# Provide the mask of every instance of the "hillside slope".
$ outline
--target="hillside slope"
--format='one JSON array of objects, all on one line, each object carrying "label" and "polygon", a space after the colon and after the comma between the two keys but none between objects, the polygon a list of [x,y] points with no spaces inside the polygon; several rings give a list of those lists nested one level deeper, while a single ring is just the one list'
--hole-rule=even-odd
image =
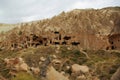
[{"label": "hillside slope", "polygon": [[13,29],[14,28],[18,26],[18,24],[4,24],[0,23],[0,33],[6,32]]},{"label": "hillside slope", "polygon": [[[119,39],[120,35],[120,7],[107,7],[109,8],[97,9],[76,9],[69,12],[63,12],[57,16],[52,17],[54,18],[42,20],[40,21],[36,21],[28,23],[21,23],[18,28],[16,28],[10,31],[5,34],[5,39],[2,46],[5,47],[7,46],[9,50],[9,48],[22,48],[31,46],[44,45],[56,45],[56,43],[62,45],[76,45],[80,47],[80,48],[87,49],[120,49],[120,43]],[[67,38],[69,39],[66,39]]]}]

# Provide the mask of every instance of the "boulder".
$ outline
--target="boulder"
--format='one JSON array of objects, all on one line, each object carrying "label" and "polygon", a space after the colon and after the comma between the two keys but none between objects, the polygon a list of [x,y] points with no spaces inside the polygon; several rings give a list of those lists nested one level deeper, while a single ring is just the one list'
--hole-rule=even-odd
[{"label": "boulder", "polygon": [[38,75],[40,71],[40,69],[38,68],[31,67],[32,72],[36,75]]},{"label": "boulder", "polygon": [[43,63],[40,61],[39,64],[40,65]]},{"label": "boulder", "polygon": [[71,50],[71,48],[69,47],[67,47],[67,50]]},{"label": "boulder", "polygon": [[26,64],[22,58],[9,58],[11,59],[5,58],[4,61],[5,62],[7,67],[9,67],[13,70],[18,71],[28,71],[28,67],[29,68],[27,64]]},{"label": "boulder", "polygon": [[57,57],[56,55],[52,55],[52,56],[55,60]]},{"label": "boulder", "polygon": [[56,59],[55,58],[52,62],[56,64],[60,64],[62,62],[60,60]]},{"label": "boulder", "polygon": [[86,80],[86,79],[85,75],[80,75],[82,76],[78,76],[77,79],[78,80]]},{"label": "boulder", "polygon": [[40,60],[44,62],[46,59],[44,57],[40,57]]},{"label": "boulder", "polygon": [[4,61],[6,64],[9,64],[9,59],[7,58],[5,58]]},{"label": "boulder", "polygon": [[63,75],[65,75],[65,72],[63,71],[59,72]]},{"label": "boulder", "polygon": [[85,73],[89,72],[89,68],[86,66],[81,65],[77,64],[73,64],[71,67],[71,69],[73,73],[80,72],[80,71],[84,73]]},{"label": "boulder", "polygon": [[56,52],[57,54],[61,52],[59,50],[55,50],[55,54]]},{"label": "boulder", "polygon": [[69,70],[70,68],[70,66],[66,66],[66,69]]},{"label": "boulder", "polygon": [[57,50],[60,50],[60,46],[58,45],[56,46]]},{"label": "boulder", "polygon": [[120,67],[119,67],[116,72],[115,72],[111,78],[111,80],[120,80]]},{"label": "boulder", "polygon": [[27,64],[26,63],[22,63],[21,65],[20,63],[19,70],[22,71],[28,71],[28,67],[29,68]]},{"label": "boulder", "polygon": [[24,63],[24,62],[23,58],[19,57],[19,59],[18,57],[19,63]]},{"label": "boulder", "polygon": [[9,58],[11,59],[5,58],[4,61],[7,65],[13,65],[11,66],[18,64],[24,63],[23,59],[21,58]]},{"label": "boulder", "polygon": [[17,71],[21,70],[19,68],[20,65],[18,63],[16,66],[15,64],[13,70]]},{"label": "boulder", "polygon": [[5,62],[7,67],[13,67],[19,64],[24,63],[23,59],[21,58],[13,58],[7,59],[9,58],[5,58],[4,61]]},{"label": "boulder", "polygon": [[46,75],[47,80],[69,80],[69,79],[57,71],[51,66],[51,68],[50,66],[47,72],[47,77]]}]

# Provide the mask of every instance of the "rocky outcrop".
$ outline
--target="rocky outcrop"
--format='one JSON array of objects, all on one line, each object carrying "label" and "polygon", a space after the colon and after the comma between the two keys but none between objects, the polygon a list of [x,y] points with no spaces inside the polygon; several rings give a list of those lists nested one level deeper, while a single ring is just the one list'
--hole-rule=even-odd
[{"label": "rocky outcrop", "polygon": [[111,34],[113,35],[109,35],[109,40],[110,46],[107,48],[114,49],[118,49],[119,51],[120,47],[120,34]]},{"label": "rocky outcrop", "polygon": [[[110,8],[96,9],[89,9],[85,10],[80,9],[76,9],[72,11],[68,12],[62,12],[61,14],[50,19],[40,20],[42,21],[36,21],[29,23],[23,23],[18,26],[18,28],[16,28],[8,32],[4,35],[4,40],[0,45],[1,48],[10,49],[14,50],[15,49],[22,49],[27,48],[33,46],[35,47],[39,45],[45,46],[54,45],[72,45],[77,46],[84,49],[120,49],[119,44],[120,44],[119,41],[117,46],[116,39],[118,42],[118,38],[120,37],[119,33],[120,34],[119,30],[120,28],[120,7],[108,7]],[[113,42],[114,44],[111,43],[111,39]],[[117,38],[113,40],[114,37],[116,37]]]},{"label": "rocky outcrop", "polygon": [[30,68],[33,73],[33,74],[38,75],[39,75],[40,70],[37,66],[37,68],[32,67]]},{"label": "rocky outcrop", "polygon": [[51,68],[50,66],[47,72],[47,77],[46,75],[47,80],[69,80],[69,79],[57,71],[51,66]]},{"label": "rocky outcrop", "polygon": [[77,64],[73,64],[71,67],[72,72],[75,73],[80,72],[85,73],[89,72],[89,68],[86,66],[81,65]]},{"label": "rocky outcrop", "polygon": [[115,72],[111,78],[111,80],[120,80],[120,67],[119,67],[116,72]]},{"label": "rocky outcrop", "polygon": [[11,70],[18,71],[26,71],[26,73],[29,69],[29,66],[24,62],[22,58],[9,58],[11,59],[5,58],[4,61],[6,63],[6,67],[11,68]]}]

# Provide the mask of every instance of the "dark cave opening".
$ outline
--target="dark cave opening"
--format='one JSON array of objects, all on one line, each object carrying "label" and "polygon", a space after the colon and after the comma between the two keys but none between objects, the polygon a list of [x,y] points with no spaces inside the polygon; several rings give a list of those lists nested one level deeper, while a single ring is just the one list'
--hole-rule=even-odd
[{"label": "dark cave opening", "polygon": [[66,36],[65,35],[64,40],[70,40],[72,38],[70,36]]},{"label": "dark cave opening", "polygon": [[80,44],[80,42],[72,42],[71,44],[76,46]]},{"label": "dark cave opening", "polygon": [[115,46],[111,46],[112,51],[114,48],[115,50]]},{"label": "dark cave opening", "polygon": [[62,45],[66,45],[68,43],[64,41],[63,40]]}]

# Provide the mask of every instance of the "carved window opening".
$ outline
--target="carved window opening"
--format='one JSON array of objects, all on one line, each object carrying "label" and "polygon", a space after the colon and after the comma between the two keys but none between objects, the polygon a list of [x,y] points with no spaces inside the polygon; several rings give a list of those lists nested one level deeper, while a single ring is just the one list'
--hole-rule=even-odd
[{"label": "carved window opening", "polygon": [[57,31],[53,32],[56,34],[59,34],[59,32]]},{"label": "carved window opening", "polygon": [[64,40],[70,40],[72,38],[70,36],[66,36],[65,35]]},{"label": "carved window opening", "polygon": [[54,42],[55,45],[59,45],[61,43],[59,42]]},{"label": "carved window opening", "polygon": [[61,43],[63,44],[61,45],[66,45],[68,43],[65,41]]},{"label": "carved window opening", "polygon": [[71,44],[76,46],[80,44],[80,42],[72,42]]},{"label": "carved window opening", "polygon": [[115,46],[111,46],[112,51],[114,48],[115,50]]},{"label": "carved window opening", "polygon": [[59,40],[61,40],[61,33],[59,36]]}]

